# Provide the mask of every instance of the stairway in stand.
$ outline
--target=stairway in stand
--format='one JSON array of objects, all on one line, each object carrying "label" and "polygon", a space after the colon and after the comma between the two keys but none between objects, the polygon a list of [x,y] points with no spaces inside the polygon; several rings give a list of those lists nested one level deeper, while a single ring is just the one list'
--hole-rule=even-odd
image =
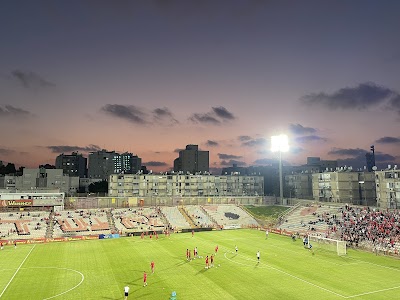
[{"label": "stairway in stand", "polygon": [[203,214],[206,214],[213,223],[215,225],[212,225],[216,228],[220,227],[219,226],[215,219],[209,214],[210,213],[203,208],[205,207],[200,206],[201,210],[205,213]]},{"label": "stairway in stand", "polygon": [[178,209],[184,217],[189,224],[190,224],[191,228],[195,228],[197,227],[193,221],[187,213],[183,206],[178,206]]},{"label": "stairway in stand", "polygon": [[54,212],[52,212],[49,214],[49,218],[46,230],[46,233],[45,238],[52,238],[53,236],[54,219]]},{"label": "stairway in stand", "polygon": [[112,215],[111,210],[107,210],[106,213],[107,219],[110,226],[111,232],[114,233],[119,233],[118,230],[115,225],[114,219]]}]

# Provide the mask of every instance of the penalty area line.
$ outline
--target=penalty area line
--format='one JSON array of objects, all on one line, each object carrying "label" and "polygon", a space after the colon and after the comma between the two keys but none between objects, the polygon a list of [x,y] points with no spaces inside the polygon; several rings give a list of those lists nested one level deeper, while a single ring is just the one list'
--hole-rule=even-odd
[{"label": "penalty area line", "polygon": [[37,245],[34,245],[28,253],[15,272],[5,287],[0,295],[0,299],[2,297],[8,287],[9,286],[16,275],[21,268],[24,263],[27,259],[35,247]]},{"label": "penalty area line", "polygon": [[[268,264],[266,264],[266,267],[281,273],[285,275],[293,278],[307,284],[335,295],[337,296],[345,299],[349,297],[340,294],[328,289],[313,283],[308,281],[304,279],[289,273],[285,271],[279,269]],[[234,263],[245,265],[245,264],[233,261],[233,259],[228,258],[225,252],[225,258]]]},{"label": "penalty area line", "polygon": [[399,289],[400,287],[400,286],[395,286],[397,287],[394,287],[383,289],[378,290],[369,292],[361,293],[362,294],[353,295],[345,297],[346,299],[353,298],[361,296],[373,294],[387,291],[392,290]]}]

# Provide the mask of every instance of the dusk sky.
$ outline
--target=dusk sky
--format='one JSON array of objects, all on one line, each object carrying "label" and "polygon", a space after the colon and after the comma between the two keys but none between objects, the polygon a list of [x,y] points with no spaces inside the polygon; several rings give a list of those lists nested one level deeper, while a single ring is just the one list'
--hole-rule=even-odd
[{"label": "dusk sky", "polygon": [[0,1],[0,160],[34,168],[41,164],[55,164],[56,155],[77,151],[84,154],[101,149],[132,152],[140,157],[149,170],[164,171],[171,169],[178,150],[192,143],[210,152],[210,169],[215,170],[235,164],[242,166],[268,165],[279,156],[270,152],[270,136],[282,133],[288,134],[291,151],[283,155],[285,164],[304,165],[308,156],[318,156],[322,159],[338,159],[341,165],[363,166],[370,146],[375,145],[378,167],[400,162],[400,1],[322,1],[268,1],[252,0],[170,1],[166,0],[126,1]]}]

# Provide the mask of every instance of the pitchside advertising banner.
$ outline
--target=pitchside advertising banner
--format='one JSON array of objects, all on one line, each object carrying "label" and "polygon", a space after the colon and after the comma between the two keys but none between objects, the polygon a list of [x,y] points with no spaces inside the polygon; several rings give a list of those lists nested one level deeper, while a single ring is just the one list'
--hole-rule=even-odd
[{"label": "pitchside advertising banner", "polygon": [[[9,240],[0,240],[0,242],[4,245],[14,245],[14,243],[19,244],[36,244],[40,243],[57,242],[64,242],[82,240],[92,240],[103,239],[103,238],[99,236],[103,236],[105,235],[90,235],[86,236],[75,236],[69,237],[49,238],[27,239],[28,240],[23,239]],[[109,238],[116,238],[120,236],[117,234],[109,234],[105,236],[111,236],[113,237],[106,237]]]},{"label": "pitchside advertising banner", "polygon": [[52,206],[63,205],[63,199],[59,198],[60,199],[33,199],[9,200],[1,200],[0,203],[0,207],[16,207],[37,206]]},{"label": "pitchside advertising banner", "polygon": [[0,203],[1,206],[4,207],[12,207],[29,206],[33,206],[33,200],[2,200]]},{"label": "pitchside advertising banner", "polygon": [[118,238],[121,236],[118,234],[100,234],[99,237],[99,239],[107,239],[114,238]]}]

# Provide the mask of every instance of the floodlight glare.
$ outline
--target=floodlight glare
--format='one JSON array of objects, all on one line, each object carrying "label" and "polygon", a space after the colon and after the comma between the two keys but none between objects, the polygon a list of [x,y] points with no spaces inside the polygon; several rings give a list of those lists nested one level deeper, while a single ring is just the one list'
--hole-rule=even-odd
[{"label": "floodlight glare", "polygon": [[283,134],[280,135],[271,137],[271,151],[274,152],[285,152],[289,151],[288,136]]}]

